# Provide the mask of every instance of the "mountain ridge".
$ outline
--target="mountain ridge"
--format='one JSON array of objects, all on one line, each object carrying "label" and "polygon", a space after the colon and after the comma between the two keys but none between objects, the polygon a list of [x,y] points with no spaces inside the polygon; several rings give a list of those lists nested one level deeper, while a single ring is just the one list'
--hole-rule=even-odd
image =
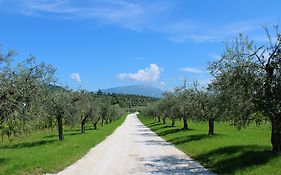
[{"label": "mountain ridge", "polygon": [[138,95],[153,97],[160,98],[162,97],[163,92],[164,91],[159,88],[149,85],[131,85],[127,86],[120,86],[106,89],[102,89],[101,91],[107,93],[127,94]]}]

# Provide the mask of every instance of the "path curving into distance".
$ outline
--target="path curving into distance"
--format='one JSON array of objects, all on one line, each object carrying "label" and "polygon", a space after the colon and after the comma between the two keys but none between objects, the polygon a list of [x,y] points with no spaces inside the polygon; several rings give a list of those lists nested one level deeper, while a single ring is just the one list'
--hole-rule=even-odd
[{"label": "path curving into distance", "polygon": [[147,175],[151,174],[162,175],[182,175],[186,174],[199,175],[209,175],[213,174],[179,150],[175,146],[161,138],[141,123],[135,114],[129,114],[123,124],[115,130],[113,134],[109,136],[102,142],[90,150],[85,156],[69,167],[58,173],[58,175]]}]

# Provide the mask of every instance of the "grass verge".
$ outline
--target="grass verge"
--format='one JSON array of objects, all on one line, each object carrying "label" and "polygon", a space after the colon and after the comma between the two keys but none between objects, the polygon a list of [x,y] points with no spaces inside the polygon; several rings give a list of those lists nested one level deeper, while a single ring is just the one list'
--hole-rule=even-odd
[{"label": "grass verge", "polygon": [[171,127],[169,120],[165,125],[161,123],[157,122],[150,118],[139,116],[139,119],[147,126],[164,139],[172,143],[181,150],[199,162],[204,166],[214,172],[220,174],[249,174],[253,175],[276,174],[281,174],[281,154],[271,153],[270,134],[270,126],[265,124],[258,127],[254,126],[250,126],[244,129],[239,130],[227,123],[215,123],[215,136],[207,136],[208,128],[208,123],[199,123],[191,121],[189,122],[190,130],[182,130],[182,122],[178,121],[175,127]]},{"label": "grass verge", "polygon": [[34,133],[23,140],[17,140],[10,143],[0,143],[0,174],[3,175],[32,174],[36,174],[53,173],[57,172],[70,165],[87,153],[89,149],[96,145],[102,141],[109,135],[119,126],[123,123],[125,117],[122,118],[112,123],[102,126],[104,127],[99,126],[97,130],[93,130],[92,126],[88,125],[87,129],[85,134],[80,134],[80,128],[69,129],[65,129],[64,133],[65,135],[65,141],[58,141],[57,135],[56,131],[52,132],[47,131]]}]

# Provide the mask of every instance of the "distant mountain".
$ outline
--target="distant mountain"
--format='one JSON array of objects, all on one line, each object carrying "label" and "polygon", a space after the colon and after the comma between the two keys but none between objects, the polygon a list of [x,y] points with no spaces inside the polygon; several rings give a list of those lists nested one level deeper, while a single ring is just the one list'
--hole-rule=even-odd
[{"label": "distant mountain", "polygon": [[162,97],[163,91],[160,89],[152,86],[146,85],[135,85],[131,86],[124,86],[112,88],[107,89],[103,89],[102,92],[109,93],[127,94],[140,95],[154,97],[158,98]]}]

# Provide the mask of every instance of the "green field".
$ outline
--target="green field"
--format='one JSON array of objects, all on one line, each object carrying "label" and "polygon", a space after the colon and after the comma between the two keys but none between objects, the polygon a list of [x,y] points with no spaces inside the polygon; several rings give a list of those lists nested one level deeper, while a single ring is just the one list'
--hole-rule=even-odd
[{"label": "green field", "polygon": [[174,144],[185,153],[198,161],[207,168],[216,173],[221,174],[245,174],[258,175],[281,174],[281,154],[271,153],[270,135],[271,131],[269,125],[264,124],[259,127],[254,126],[250,126],[244,129],[239,130],[229,124],[215,123],[215,136],[208,136],[208,124],[206,123],[189,122],[190,130],[182,130],[182,122],[178,121],[175,127],[170,127],[170,120],[164,125],[161,123],[156,122],[152,119],[141,116],[138,118],[147,126],[164,139]]},{"label": "green field", "polygon": [[80,128],[69,129],[65,129],[65,141],[58,141],[57,135],[56,131],[52,132],[48,131],[40,132],[35,133],[29,136],[22,140],[16,139],[10,143],[6,142],[0,144],[0,174],[3,175],[31,174],[54,173],[70,165],[87,153],[89,149],[99,143],[103,140],[109,135],[124,121],[125,117],[122,118],[112,123],[102,126],[104,127],[99,126],[97,130],[93,130],[92,126],[88,124],[87,129],[85,134],[80,134]]}]

